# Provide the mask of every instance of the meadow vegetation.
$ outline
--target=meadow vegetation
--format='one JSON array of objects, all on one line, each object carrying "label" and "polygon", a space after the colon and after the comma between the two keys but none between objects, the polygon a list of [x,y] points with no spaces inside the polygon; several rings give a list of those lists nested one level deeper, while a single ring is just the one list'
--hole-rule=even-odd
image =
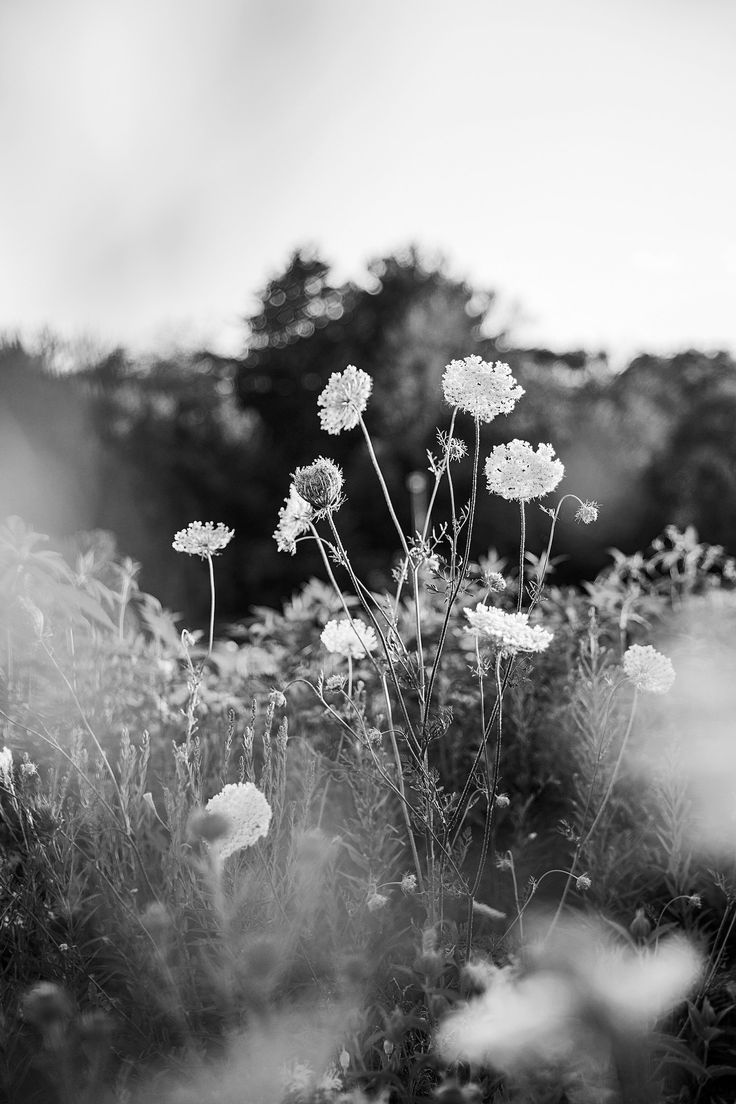
[{"label": "meadow vegetation", "polygon": [[[557,581],[554,539],[564,526],[595,525],[604,505],[578,498],[552,445],[514,439],[483,453],[480,429],[526,400],[508,365],[472,356],[447,364],[440,387],[451,418],[428,454],[428,503],[414,533],[402,528],[369,429],[372,376],[352,366],[331,375],[317,402],[324,440],[353,432],[361,438],[397,554],[388,566],[393,586],[378,591],[360,576],[341,528],[340,509],[352,492],[339,463],[322,455],[296,468],[273,534],[284,558],[311,549],[322,570],[279,610],[257,606],[246,620],[216,632],[218,566],[235,548],[227,525],[195,522],[172,536],[171,558],[190,556],[211,616],[186,627],[138,586],[139,565],[118,555],[104,533],[83,534],[66,557],[16,516],[0,528],[0,727],[0,959],[3,975],[2,1086],[9,1102],[300,1104],[490,1101],[512,1104],[716,1104],[734,1099],[736,1018],[734,820],[736,756],[731,748],[736,564],[723,550],[671,525],[640,554],[616,553],[594,581],[575,587]],[[505,502],[516,533],[514,557],[471,556],[477,502],[489,494]]]}]

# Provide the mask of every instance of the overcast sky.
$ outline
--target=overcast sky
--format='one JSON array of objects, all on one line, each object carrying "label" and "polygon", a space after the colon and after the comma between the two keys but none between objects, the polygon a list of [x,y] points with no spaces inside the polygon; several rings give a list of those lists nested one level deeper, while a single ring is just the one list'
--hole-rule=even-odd
[{"label": "overcast sky", "polygon": [[235,351],[242,344],[240,317],[253,306],[253,296],[298,244],[313,243],[341,277],[359,278],[368,260],[412,241],[445,254],[453,272],[499,292],[505,318],[514,313],[518,340],[555,347],[605,347],[618,356],[640,349],[736,348],[736,2],[727,0],[66,0],[0,0],[0,330],[52,328],[62,334],[148,347],[174,339]]}]

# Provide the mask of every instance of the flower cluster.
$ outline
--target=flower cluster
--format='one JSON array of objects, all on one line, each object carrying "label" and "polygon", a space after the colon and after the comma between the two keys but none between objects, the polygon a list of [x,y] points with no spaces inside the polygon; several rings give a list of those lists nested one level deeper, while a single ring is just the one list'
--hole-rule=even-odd
[{"label": "flower cluster", "polygon": [[470,629],[476,635],[490,639],[506,651],[514,653],[519,651],[538,652],[546,650],[553,638],[553,634],[539,626],[529,626],[527,613],[507,613],[499,609],[479,603],[474,611],[465,607],[464,612],[469,623]]},{"label": "flower cluster", "polygon": [[217,554],[226,547],[234,535],[234,531],[220,523],[193,521],[184,529],[177,532],[172,543],[174,550],[191,555],[198,555],[203,559]]},{"label": "flower cluster", "polygon": [[279,511],[279,521],[273,536],[277,543],[278,550],[294,555],[296,551],[296,540],[309,530],[310,523],[314,520],[314,510],[299,494],[292,483],[284,506]]},{"label": "flower cluster", "polygon": [[212,850],[223,860],[240,849],[252,846],[256,841],[266,835],[271,822],[272,810],[264,794],[249,782],[228,784],[207,802],[206,812],[224,817],[227,823],[227,831],[211,844]]},{"label": "flower cluster", "polygon": [[326,386],[318,397],[319,415],[322,429],[336,436],[344,430],[351,429],[358,425],[361,416],[366,407],[372,388],[372,380],[369,374],[349,364],[343,372],[332,374]]},{"label": "flower cluster", "polygon": [[498,361],[494,364],[483,361],[479,356],[473,355],[461,360],[454,360],[446,367],[442,382],[444,397],[449,404],[487,423],[493,420],[498,414],[510,412],[525,392],[512,375],[508,364]]},{"label": "flower cluster", "polygon": [[553,446],[541,443],[536,450],[527,442],[515,439],[508,444],[495,446],[485,463],[488,490],[508,500],[528,501],[546,495],[556,487],[564,475],[564,466],[555,456]]},{"label": "flower cluster", "polygon": [[293,478],[293,486],[299,496],[317,512],[337,509],[341,503],[344,478],[340,467],[328,458],[320,457],[310,465],[296,469]]},{"label": "flower cluster", "polygon": [[669,691],[675,679],[675,671],[670,660],[651,646],[631,645],[623,656],[623,668],[625,673],[639,691],[657,694],[663,694]]},{"label": "flower cluster", "polygon": [[321,635],[322,643],[329,652],[340,654],[347,658],[358,659],[375,650],[378,642],[374,629],[366,625],[359,619],[354,618],[350,619],[345,618],[341,620],[329,620]]},{"label": "flower cluster", "polygon": [[593,500],[581,503],[575,514],[575,520],[583,524],[587,525],[597,521],[599,512],[599,504]]}]

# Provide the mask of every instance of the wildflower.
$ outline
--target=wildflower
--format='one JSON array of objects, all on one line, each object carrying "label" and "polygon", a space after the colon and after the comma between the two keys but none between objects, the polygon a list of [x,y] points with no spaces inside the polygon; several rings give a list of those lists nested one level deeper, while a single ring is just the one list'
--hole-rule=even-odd
[{"label": "wildflower", "polygon": [[401,891],[405,896],[413,895],[417,890],[418,885],[417,878],[415,874],[408,873],[403,876],[400,885]]},{"label": "wildflower", "polygon": [[392,1055],[395,1049],[395,1045],[390,1039],[384,1039],[383,1046],[384,1052],[389,1059]]},{"label": "wildflower", "polygon": [[295,470],[293,484],[296,491],[317,513],[337,509],[340,505],[344,480],[341,469],[332,461],[320,456],[313,464]]},{"label": "wildflower", "polygon": [[374,890],[368,897],[366,901],[367,908],[371,912],[380,911],[388,904],[389,898],[385,895],[381,894]]},{"label": "wildflower", "polygon": [[492,421],[498,414],[510,412],[525,392],[512,375],[508,364],[498,361],[494,364],[483,361],[479,356],[473,355],[461,360],[454,360],[446,367],[442,382],[445,400],[452,406],[456,407],[486,423]]},{"label": "wildflower", "polygon": [[702,897],[698,894],[693,894],[688,897],[688,902],[693,908],[700,909],[702,906]]},{"label": "wildflower", "polygon": [[597,521],[600,505],[594,501],[586,501],[581,504],[575,514],[575,520],[587,525]]},{"label": "wildflower", "polygon": [[623,668],[625,673],[639,691],[657,694],[663,694],[669,691],[675,679],[675,673],[671,660],[651,646],[632,645],[626,651],[623,658]]},{"label": "wildflower", "polygon": [[203,559],[216,555],[225,548],[234,535],[234,530],[229,529],[222,523],[207,522],[193,521],[186,528],[176,533],[172,546],[176,551],[192,555],[198,555]]},{"label": "wildflower", "polygon": [[36,764],[30,761],[26,752],[26,756],[20,767],[20,771],[23,778],[33,777],[38,776],[38,769]]},{"label": "wildflower", "polygon": [[360,659],[376,649],[378,642],[375,632],[372,627],[364,624],[361,620],[354,618],[349,619],[345,618],[341,620],[329,620],[320,637],[326,649],[330,652],[340,654],[347,658]]},{"label": "wildflower", "polygon": [[506,589],[506,581],[501,573],[493,571],[484,572],[483,581],[486,587],[492,592],[501,592]]},{"label": "wildflower", "polygon": [[592,885],[592,879],[586,874],[581,874],[576,880],[576,889],[581,892],[589,890]]},{"label": "wildflower", "polygon": [[485,464],[488,491],[509,500],[527,501],[547,495],[558,485],[564,474],[564,464],[555,457],[553,446],[541,443],[536,450],[526,441],[514,439],[510,443],[494,447]]},{"label": "wildflower", "polygon": [[340,1052],[339,1058],[339,1062],[340,1066],[344,1073],[347,1073],[351,1063],[350,1053],[344,1048]]},{"label": "wildflower", "polygon": [[510,799],[507,793],[501,793],[496,796],[495,801],[496,808],[503,809],[510,807]]},{"label": "wildflower", "polygon": [[13,784],[13,762],[12,749],[4,746],[0,752],[0,783],[8,786],[12,788]]},{"label": "wildflower", "polygon": [[286,697],[282,692],[274,688],[269,692],[269,702],[276,708],[284,708],[286,705]]},{"label": "wildflower", "polygon": [[25,994],[22,1000],[21,1009],[22,1015],[25,1021],[39,1028],[42,1032],[60,1027],[72,1017],[72,1006],[66,991],[53,982],[41,981],[32,986]]},{"label": "wildflower", "polygon": [[279,511],[279,521],[273,536],[277,543],[278,551],[287,552],[294,556],[296,550],[296,539],[309,530],[310,524],[314,518],[314,510],[299,494],[292,483],[284,506]]},{"label": "wildflower", "polygon": [[214,851],[223,860],[238,850],[251,846],[259,839],[267,834],[272,815],[271,807],[262,792],[249,782],[228,784],[207,802],[206,809],[208,813],[222,815],[228,822],[227,834],[223,837],[219,837],[212,845]]},{"label": "wildflower", "polygon": [[361,415],[366,408],[372,388],[372,379],[368,374],[352,365],[348,365],[342,373],[333,373],[326,386],[318,397],[318,406],[323,408],[319,413],[321,427],[330,434],[337,435],[344,430],[353,428],[358,425]]},{"label": "wildflower", "polygon": [[479,636],[488,638],[508,652],[528,651],[539,652],[546,650],[553,638],[553,634],[539,626],[528,626],[528,613],[507,613],[499,609],[479,603],[474,611],[466,607],[464,611],[470,626],[470,631]]}]

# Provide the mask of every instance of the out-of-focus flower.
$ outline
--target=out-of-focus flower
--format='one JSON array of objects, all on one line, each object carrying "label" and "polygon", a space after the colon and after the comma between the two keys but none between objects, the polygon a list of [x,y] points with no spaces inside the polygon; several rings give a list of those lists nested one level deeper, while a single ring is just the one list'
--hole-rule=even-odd
[{"label": "out-of-focus flower", "polygon": [[652,929],[652,925],[647,916],[644,908],[640,907],[636,910],[633,920],[629,926],[629,930],[636,940],[645,941]]},{"label": "out-of-focus flower", "polygon": [[197,555],[204,559],[216,555],[225,548],[234,535],[234,530],[229,529],[222,523],[193,521],[184,529],[176,532],[172,547],[177,551],[192,555]]},{"label": "out-of-focus flower", "polygon": [[279,511],[279,521],[273,536],[277,543],[278,551],[287,552],[294,556],[296,550],[296,539],[309,530],[310,523],[314,520],[314,511],[310,504],[303,499],[292,483],[284,506]]},{"label": "out-of-focus flower", "polygon": [[5,746],[0,751],[0,784],[8,786],[12,788],[13,784],[13,762],[12,749]]},{"label": "out-of-focus flower", "polygon": [[339,1062],[340,1066],[344,1073],[346,1073],[350,1067],[351,1061],[350,1054],[344,1047],[340,1053],[339,1058]]},{"label": "out-of-focus flower", "polygon": [[444,397],[449,404],[487,423],[501,413],[508,414],[525,392],[512,375],[508,364],[498,361],[494,363],[484,362],[477,354],[460,360],[454,360],[446,367],[442,382]]},{"label": "out-of-focus flower", "polygon": [[360,659],[376,649],[378,642],[374,629],[355,618],[349,619],[345,618],[340,620],[329,620],[322,632],[320,638],[326,649],[330,652],[340,654],[347,658]]},{"label": "out-of-focus flower", "polygon": [[407,873],[402,878],[400,885],[401,890],[406,896],[416,893],[418,886],[416,874]]},{"label": "out-of-focus flower", "polygon": [[592,885],[592,879],[586,874],[581,874],[576,880],[576,889],[581,892],[584,892],[590,889]]},{"label": "out-of-focus flower", "polygon": [[507,809],[510,805],[510,799],[507,793],[502,793],[497,795],[496,794],[495,803],[496,807],[500,809]]},{"label": "out-of-focus flower", "polygon": [[226,834],[217,838],[212,844],[212,850],[223,860],[238,850],[249,847],[267,834],[272,815],[272,810],[264,794],[249,782],[228,784],[207,802],[206,812],[224,817],[228,823]]},{"label": "out-of-focus flower", "polygon": [[275,708],[284,708],[286,705],[286,697],[282,692],[274,688],[269,692],[269,701]]},{"label": "out-of-focus flower", "polygon": [[385,908],[389,901],[389,898],[385,895],[373,890],[369,895],[366,901],[366,905],[369,911],[372,912],[379,911]]},{"label": "out-of-focus flower", "polygon": [[594,501],[586,501],[581,504],[575,514],[575,520],[587,525],[597,521],[600,507],[598,503]]},{"label": "out-of-focus flower", "polygon": [[483,579],[484,585],[492,592],[498,593],[504,591],[507,585],[506,581],[501,573],[493,571],[484,572]]},{"label": "out-of-focus flower", "polygon": [[318,513],[337,509],[341,502],[344,479],[342,471],[337,464],[326,458],[320,457],[310,465],[296,469],[293,478],[293,485],[298,495]]},{"label": "out-of-focus flower", "polygon": [[639,691],[657,694],[666,694],[671,688],[675,679],[675,673],[671,660],[651,646],[633,645],[626,650],[623,659],[623,668],[625,673]]},{"label": "out-of-focus flower", "polygon": [[555,456],[553,447],[548,444],[540,444],[535,451],[532,445],[525,441],[514,439],[510,443],[494,447],[485,464],[488,491],[509,500],[527,501],[541,497],[551,492],[563,478],[565,467]]},{"label": "out-of-focus flower", "polygon": [[471,631],[477,635],[491,640],[508,652],[528,651],[539,652],[546,650],[553,638],[553,634],[539,626],[529,626],[527,613],[510,613],[479,603],[474,611],[469,608],[464,609]]},{"label": "out-of-focus flower", "polygon": [[38,1028],[43,1032],[62,1026],[70,1020],[73,1012],[71,1001],[64,989],[52,982],[43,981],[35,984],[26,992],[21,1002],[21,1012],[24,1019]]},{"label": "out-of-focus flower", "polygon": [[372,380],[369,374],[349,364],[343,372],[332,374],[326,386],[318,397],[319,415],[322,429],[331,434],[336,435],[347,429],[351,429],[358,425],[361,415],[366,408],[372,388]]}]

